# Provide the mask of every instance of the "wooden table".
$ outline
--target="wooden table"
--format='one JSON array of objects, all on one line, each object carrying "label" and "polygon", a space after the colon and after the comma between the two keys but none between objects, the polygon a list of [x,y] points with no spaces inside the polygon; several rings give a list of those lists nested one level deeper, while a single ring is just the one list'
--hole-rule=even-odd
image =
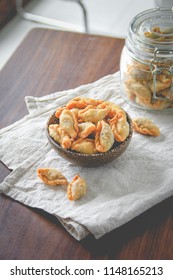
[{"label": "wooden table", "polygon": [[[73,237],[69,235],[55,218],[47,213],[29,208],[1,194],[0,199],[0,259],[68,259],[68,260],[79,259],[173,259],[173,197],[169,198],[126,224],[97,240],[93,236],[89,236],[80,242],[76,241]],[[0,93],[1,97],[0,108],[0,118],[1,128],[10,124],[18,120],[28,113],[23,99],[26,95],[43,96],[50,93],[67,89],[74,88],[80,85],[92,82],[108,74],[111,74],[119,70],[120,54],[125,40],[106,37],[88,35],[44,29],[33,29],[27,36],[10,59],[0,74]],[[0,180],[3,181],[10,171],[2,164],[0,166]]]}]

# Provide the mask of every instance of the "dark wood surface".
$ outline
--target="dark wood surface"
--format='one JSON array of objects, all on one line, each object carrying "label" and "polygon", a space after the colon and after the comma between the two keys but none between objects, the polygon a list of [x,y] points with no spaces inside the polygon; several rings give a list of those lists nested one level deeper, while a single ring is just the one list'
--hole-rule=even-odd
[{"label": "dark wood surface", "polygon": [[[69,235],[54,217],[44,212],[34,209],[29,208],[1,194],[0,199],[0,259],[66,259],[70,260],[77,259],[162,259],[173,259],[173,197],[167,199],[126,224],[97,240],[92,235],[79,242]],[[6,126],[18,120],[28,113],[23,98],[27,95],[42,96],[52,92],[59,91],[76,87],[80,85],[92,82],[108,74],[113,73],[119,69],[120,54],[125,40],[106,37],[88,35],[44,29],[33,29],[27,36],[0,73],[0,122],[1,128]],[[0,168],[0,182],[11,172],[1,163]]]}]

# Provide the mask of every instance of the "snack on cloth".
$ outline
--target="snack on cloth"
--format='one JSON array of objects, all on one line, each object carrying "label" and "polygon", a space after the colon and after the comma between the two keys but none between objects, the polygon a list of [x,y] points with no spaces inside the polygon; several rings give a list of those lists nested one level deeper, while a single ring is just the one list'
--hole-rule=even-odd
[{"label": "snack on cloth", "polygon": [[144,117],[139,117],[137,118],[133,120],[132,119],[133,129],[137,132],[143,134],[154,136],[158,136],[160,135],[160,131],[158,127],[149,119]]},{"label": "snack on cloth", "polygon": [[87,186],[86,182],[82,177],[81,179],[80,175],[76,175],[69,184],[67,190],[67,196],[69,200],[77,200],[82,197],[82,196],[86,194]]},{"label": "snack on cloth", "polygon": [[54,168],[38,168],[37,170],[37,174],[40,179],[47,185],[55,186],[60,185],[67,185],[68,183],[67,179],[63,176],[61,172],[60,172]]}]

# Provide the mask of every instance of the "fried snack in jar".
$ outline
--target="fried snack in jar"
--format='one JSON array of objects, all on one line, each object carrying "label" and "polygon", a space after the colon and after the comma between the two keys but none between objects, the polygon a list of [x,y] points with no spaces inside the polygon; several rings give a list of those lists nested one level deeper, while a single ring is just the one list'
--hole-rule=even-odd
[{"label": "fried snack in jar", "polygon": [[157,110],[172,111],[173,105],[173,27],[173,18],[172,9],[166,8],[162,8],[158,9],[153,9],[145,11],[137,15],[130,23],[125,44],[121,56],[120,68],[121,72],[121,93],[124,99],[129,103],[139,108]]}]

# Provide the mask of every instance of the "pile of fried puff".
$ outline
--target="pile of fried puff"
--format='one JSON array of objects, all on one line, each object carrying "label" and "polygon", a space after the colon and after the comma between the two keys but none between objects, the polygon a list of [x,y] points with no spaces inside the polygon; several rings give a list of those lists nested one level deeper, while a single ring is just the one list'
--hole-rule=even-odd
[{"label": "pile of fried puff", "polygon": [[103,153],[109,151],[115,142],[122,142],[126,139],[129,134],[129,124],[127,120],[127,116],[124,110],[119,106],[113,103],[108,101],[98,100],[90,98],[80,97],[75,97],[66,104],[66,106],[57,108],[54,116],[58,119],[58,123],[54,124],[50,124],[48,128],[50,136],[65,149],[70,149],[77,152],[85,154]]}]

